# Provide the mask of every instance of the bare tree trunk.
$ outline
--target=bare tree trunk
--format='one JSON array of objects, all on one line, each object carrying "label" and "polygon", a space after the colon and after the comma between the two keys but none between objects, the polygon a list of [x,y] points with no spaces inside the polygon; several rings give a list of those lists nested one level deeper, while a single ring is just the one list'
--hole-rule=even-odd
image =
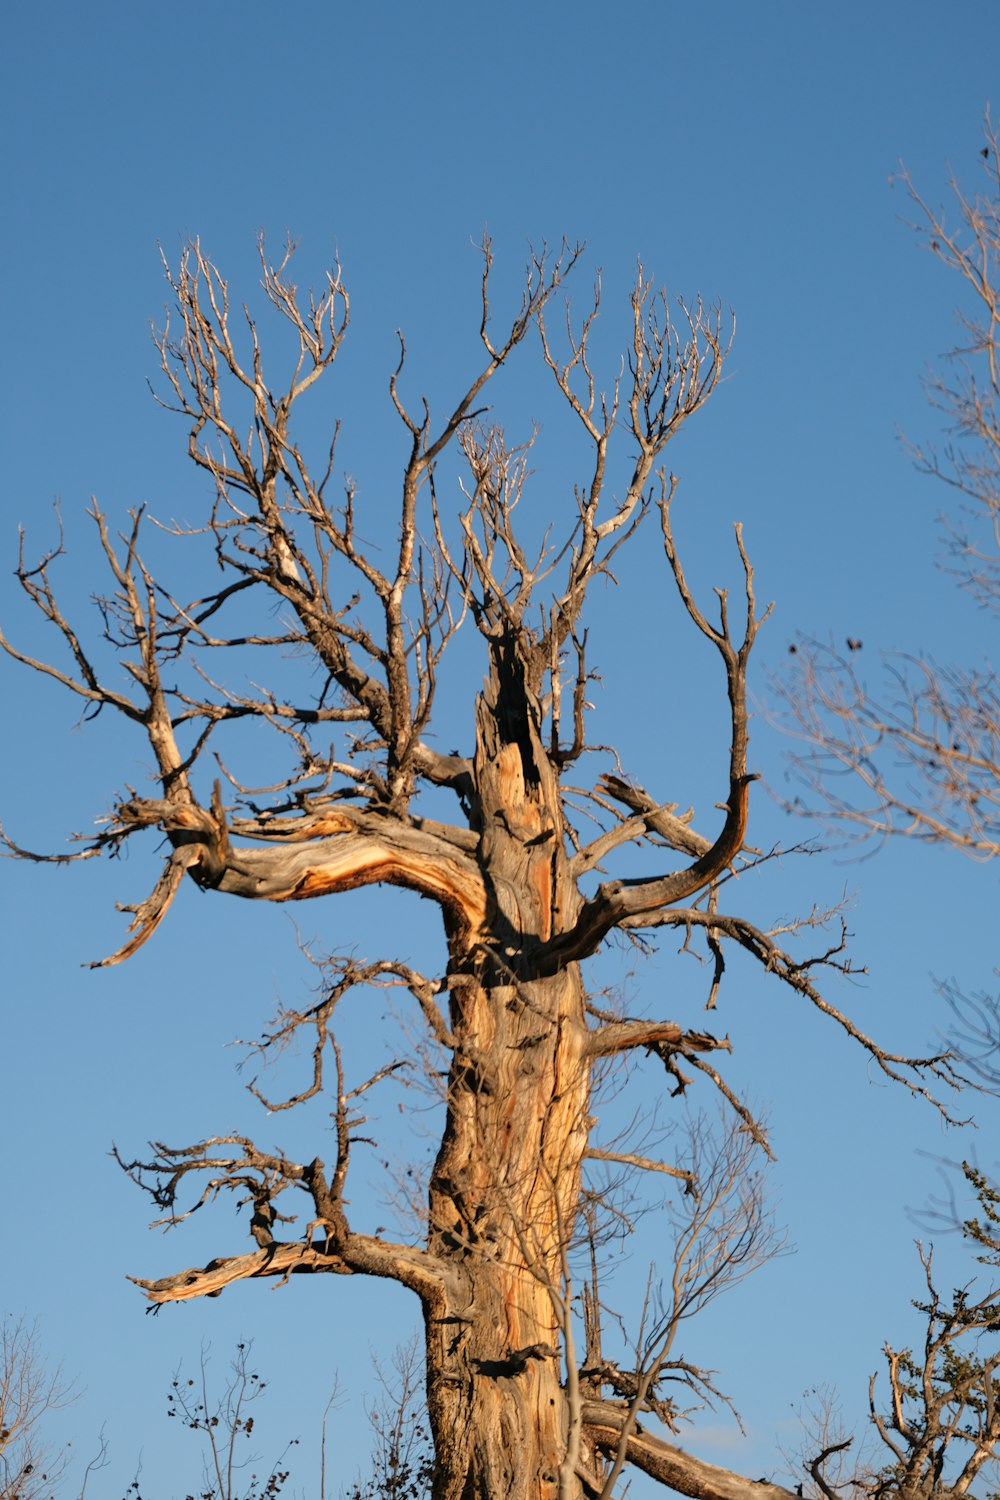
[{"label": "bare tree trunk", "polygon": [[576,920],[580,901],[567,873],[557,781],[540,740],[538,706],[529,682],[530,668],[510,636],[493,642],[490,679],[477,704],[474,821],[480,825],[480,863],[487,891],[487,926],[496,944],[489,953],[474,940],[453,951],[451,1024],[457,1042],[448,1082],[447,1123],[431,1183],[429,1249],[456,1265],[468,1302],[443,1321],[430,1316],[427,1329],[428,1393],[439,1467],[436,1497],[555,1497],[566,1444],[565,1396],[562,1387],[560,1314],[567,1242],[576,1218],[587,1129],[589,1075],[581,977],[575,963],[550,978],[532,977],[538,947]]}]

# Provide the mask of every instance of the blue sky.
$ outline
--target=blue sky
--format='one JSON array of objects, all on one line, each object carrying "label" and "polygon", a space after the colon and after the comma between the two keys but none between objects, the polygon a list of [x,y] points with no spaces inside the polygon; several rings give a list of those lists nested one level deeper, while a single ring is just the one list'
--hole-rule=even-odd
[{"label": "blue sky", "polygon": [[[57,499],[67,531],[63,597],[79,617],[101,580],[83,512],[92,493],[113,519],[140,502],[161,518],[203,515],[206,485],[183,459],[184,433],[147,393],[156,363],[148,332],[166,300],[157,242],[169,258],[195,233],[238,288],[253,294],[255,234],[297,238],[305,283],[339,250],[355,304],[349,347],[311,417],[316,431],[343,417],[343,465],[358,481],[370,533],[391,535],[403,444],[385,392],[399,325],[408,337],[411,388],[443,406],[476,358],[477,240],[494,235],[498,306],[515,298],[529,241],[586,240],[575,296],[584,303],[597,265],[606,286],[598,349],[612,374],[637,255],[670,292],[722,300],[739,320],[728,380],[670,457],[682,480],[675,524],[696,586],[737,582],[730,522],[742,519],[763,597],[776,599],[754,683],[762,705],[796,631],[865,640],[864,671],[878,681],[878,649],[905,646],[975,666],[990,650],[983,620],[935,568],[936,515],[948,497],[913,471],[897,435],[934,436],[918,377],[952,342],[957,289],[906,229],[907,199],[890,181],[901,157],[932,202],[945,200],[947,167],[974,183],[983,107],[996,83],[1000,20],[994,3],[737,3],[480,7],[389,3],[40,4],[8,17],[3,77],[7,250],[2,299],[5,462],[0,541],[13,567],[19,525],[37,550],[52,542]],[[333,1423],[345,1483],[364,1456],[368,1349],[390,1351],[415,1318],[404,1294],[351,1282],[239,1287],[220,1298],[146,1318],[125,1274],[155,1275],[244,1247],[227,1211],[164,1240],[146,1230],[146,1207],[106,1157],[113,1137],[127,1150],[239,1126],[268,1133],[234,1068],[244,1039],[311,981],[291,916],[183,892],[170,922],[132,963],[102,974],[80,966],[117,946],[123,924],[113,905],[145,896],[157,864],[152,845],[119,865],[57,870],[0,862],[6,943],[0,1136],[7,1148],[0,1278],[8,1309],[40,1317],[45,1344],[82,1393],[63,1423],[84,1450],[106,1422],[113,1459],[100,1495],[123,1491],[141,1449],[150,1492],[167,1496],[196,1477],[172,1450],[160,1398],[176,1365],[210,1341],[218,1365],[248,1333],[272,1382],[270,1431],[312,1439],[336,1370],[346,1397]],[[934,1114],[871,1077],[863,1057],[783,994],[734,962],[721,1013],[736,1045],[732,1076],[768,1111],[777,1151],[775,1208],[795,1248],[692,1330],[692,1358],[717,1368],[745,1417],[747,1436],[713,1416],[687,1437],[690,1449],[752,1473],[776,1473],[802,1390],[834,1381],[848,1413],[860,1413],[882,1341],[906,1338],[908,1298],[919,1291],[911,1215],[934,1185],[933,1155],[994,1157],[995,1113],[984,1107],[977,1144],[943,1134]],[[946,852],[896,846],[859,865],[831,855],[770,870],[746,898],[762,918],[851,894],[853,950],[869,975],[831,995],[888,1044],[921,1049],[941,1022],[933,976],[985,989],[993,982],[996,874]],[[598,736],[620,743],[628,769],[659,795],[709,811],[724,793],[721,686],[713,659],[673,607],[652,546],[628,562],[620,589],[594,599]],[[4,660],[4,824],[22,844],[52,848],[105,812],[115,790],[148,774],[144,746],[105,717],[83,727],[67,697]],[[374,953],[389,923],[404,956],[435,966],[438,937],[419,902],[370,892],[296,910],[299,937]],[[572,435],[527,351],[496,389],[496,414],[522,436],[541,421],[534,505],[542,522],[571,501]],[[664,1014],[697,1017],[704,977],[667,942],[642,968],[615,949],[596,965],[595,982],[624,985]],[[3,628],[27,651],[48,649],[8,575],[2,593]],[[395,1021],[381,1012],[355,1015],[347,1037],[361,1060],[391,1045]],[[784,747],[760,721],[753,766],[781,789]],[[467,734],[470,677],[450,685],[445,733]],[[803,835],[760,796],[755,841]],[[382,1127],[391,1141],[400,1107],[419,1124],[419,1099],[386,1095]],[[616,674],[615,653],[641,640],[641,670]],[[652,1072],[633,1083],[647,1101],[661,1085]],[[641,1281],[650,1245],[641,1242],[630,1262]]]}]

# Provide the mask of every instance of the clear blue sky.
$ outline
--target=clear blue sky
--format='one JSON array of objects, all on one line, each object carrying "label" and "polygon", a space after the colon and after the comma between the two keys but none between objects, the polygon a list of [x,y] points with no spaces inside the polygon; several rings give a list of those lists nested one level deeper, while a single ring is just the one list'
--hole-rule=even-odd
[{"label": "clear blue sky", "polygon": [[[931,200],[944,199],[947,167],[974,180],[983,106],[996,85],[1000,14],[993,0],[824,5],[775,0],[576,6],[366,3],[38,3],[7,16],[3,68],[5,180],[2,549],[13,567],[20,524],[37,550],[52,542],[57,498],[67,527],[64,597],[79,612],[102,581],[82,514],[91,493],[114,518],[139,501],[163,518],[202,514],[206,485],[183,461],[184,432],[147,394],[156,359],[147,332],[166,300],[159,258],[195,233],[237,286],[253,286],[255,233],[298,238],[306,282],[339,250],[354,299],[354,331],[322,411],[345,416],[344,464],[361,484],[369,532],[390,534],[403,437],[386,415],[395,327],[407,330],[413,383],[443,404],[473,357],[479,268],[473,247],[486,225],[495,238],[499,291],[513,296],[529,240],[586,239],[578,297],[603,266],[607,357],[625,336],[625,297],[637,254],[672,291],[731,303],[739,321],[729,380],[671,458],[683,479],[676,524],[698,586],[735,581],[729,523],[743,519],[761,594],[778,602],[760,649],[759,694],[797,631],[862,637],[873,680],[880,647],[908,646],[974,665],[989,651],[982,620],[934,569],[935,516],[947,497],[913,472],[896,434],[934,435],[918,374],[952,343],[957,290],[905,229],[906,198],[888,182],[901,156]],[[417,1310],[387,1286],[308,1278],[279,1291],[260,1283],[148,1319],[125,1274],[154,1275],[244,1248],[243,1230],[226,1211],[164,1240],[146,1230],[147,1207],[106,1156],[113,1138],[126,1150],[242,1126],[265,1141],[270,1127],[244,1095],[233,1048],[309,982],[290,915],[184,892],[167,926],[130,965],[101,974],[80,967],[118,945],[123,924],[113,905],[145,896],[157,869],[153,843],[120,865],[54,870],[0,862],[5,960],[1,1133],[5,1162],[0,1265],[3,1305],[41,1319],[45,1344],[83,1393],[64,1423],[84,1451],[106,1423],[113,1461],[95,1495],[121,1494],[141,1450],[151,1498],[195,1482],[194,1455],[175,1459],[161,1398],[175,1365],[210,1341],[217,1364],[248,1334],[273,1385],[268,1432],[311,1440],[336,1370],[346,1395],[333,1429],[345,1482],[363,1456],[368,1354],[405,1338]],[[911,1218],[934,1183],[927,1152],[994,1160],[996,1116],[984,1112],[978,1145],[943,1135],[933,1114],[869,1075],[863,1055],[735,962],[719,1016],[736,1043],[733,1077],[767,1109],[777,1150],[775,1205],[795,1249],[692,1330],[690,1357],[715,1368],[744,1415],[748,1437],[711,1415],[686,1438],[691,1450],[754,1474],[776,1474],[802,1390],[833,1381],[849,1414],[860,1413],[883,1340],[906,1338],[908,1298],[919,1291]],[[942,852],[892,847],[863,865],[819,858],[770,875],[747,899],[764,918],[853,893],[853,947],[869,978],[831,996],[888,1045],[923,1048],[940,1022],[932,975],[987,989],[995,962],[996,873]],[[709,812],[725,791],[717,665],[660,599],[664,578],[638,556],[622,590],[598,601],[594,630],[604,681],[596,721],[655,795]],[[83,727],[65,695],[4,660],[3,822],[21,843],[50,849],[106,811],[114,791],[149,772],[143,745],[104,718]],[[401,954],[434,966],[437,937],[420,902],[373,893],[295,911],[303,937],[373,952],[390,922]],[[497,416],[546,421],[534,502],[544,518],[570,503],[560,426],[527,352],[498,398]],[[695,1025],[705,978],[667,942],[645,968],[611,953],[596,975]],[[29,652],[48,646],[6,575],[3,626]],[[377,1057],[395,1022],[358,1014],[348,1040]],[[783,745],[760,725],[753,766],[780,787]],[[754,841],[801,836],[759,797]],[[632,679],[615,676],[615,648],[645,642]],[[404,1094],[384,1103],[387,1139],[400,1103],[415,1119],[419,1101]],[[301,1128],[280,1122],[272,1138],[294,1152]],[[644,1279],[648,1243],[633,1251],[633,1276]],[[635,1085],[646,1100],[662,1081],[651,1073]],[[307,1447],[298,1488],[313,1478]]]}]

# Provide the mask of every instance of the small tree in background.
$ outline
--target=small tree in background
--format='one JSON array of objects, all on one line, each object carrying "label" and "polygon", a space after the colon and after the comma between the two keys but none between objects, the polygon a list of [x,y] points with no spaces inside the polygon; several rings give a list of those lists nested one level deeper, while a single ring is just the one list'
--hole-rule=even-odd
[{"label": "small tree in background", "polygon": [[[811,1494],[826,1500],[940,1500],[968,1495],[978,1480],[991,1480],[990,1496],[996,1494],[997,1452],[1000,1436],[1000,1288],[991,1280],[984,1292],[972,1279],[945,1296],[935,1278],[932,1251],[918,1243],[917,1250],[923,1273],[924,1294],[912,1303],[924,1323],[921,1345],[883,1347],[884,1369],[871,1375],[868,1396],[871,1429],[855,1455],[855,1439],[839,1420],[831,1394],[824,1391],[808,1413],[803,1469],[812,1477]],[[997,1192],[983,1174],[966,1164],[964,1174],[975,1195],[979,1212],[960,1226],[967,1242],[976,1248],[979,1263],[1000,1264],[1000,1239],[997,1234]]]},{"label": "small tree in background", "polygon": [[[1000,161],[997,132],[987,113],[981,157],[983,187],[970,197],[952,175],[953,214],[932,207],[903,168],[900,177],[918,217],[912,226],[931,254],[959,277],[967,309],[958,312],[962,341],[925,380],[931,406],[943,416],[949,436],[943,452],[922,444],[909,445],[918,468],[946,484],[955,503],[944,519],[944,567],[978,606],[976,639],[983,647],[982,665],[948,667],[921,653],[883,653],[885,690],[873,693],[858,666],[859,641],[848,639],[847,654],[805,639],[794,649],[794,670],[778,687],[787,726],[803,747],[793,757],[793,771],[805,792],[792,804],[853,839],[900,837],[952,848],[987,862],[1000,852],[1000,687],[989,655],[1000,606]],[[923,1347],[896,1349],[887,1343],[883,1378],[871,1377],[870,1417],[878,1442],[862,1464],[852,1467],[845,1455],[851,1443],[839,1432],[807,1462],[818,1493],[828,1500],[847,1494],[920,1500],[964,1494],[984,1475],[996,1486],[995,1455],[1000,1435],[1000,1291],[993,1283],[982,1295],[973,1281],[945,1296],[934,1281],[932,1252],[919,1245],[926,1294],[913,1304],[925,1319]],[[998,999],[985,993],[968,996],[953,982],[939,986],[958,1018],[957,1041],[975,1075],[994,1092],[1000,1079],[996,1060]],[[962,1168],[979,1210],[965,1220],[954,1202],[927,1215],[936,1228],[960,1228],[982,1264],[998,1265],[997,1188],[988,1175],[966,1161]]]},{"label": "small tree in background", "polygon": [[987,116],[982,161],[984,189],[970,198],[952,177],[955,220],[928,205],[903,168],[900,177],[919,216],[913,227],[933,256],[958,276],[971,311],[959,313],[961,343],[949,353],[943,373],[931,372],[925,383],[931,405],[943,416],[950,437],[943,453],[925,445],[909,445],[919,469],[946,484],[956,502],[944,521],[944,565],[979,608],[976,640],[983,648],[983,664],[950,668],[921,653],[886,653],[885,691],[874,696],[858,669],[857,642],[849,639],[847,656],[805,640],[795,652],[795,672],[779,687],[789,726],[804,746],[792,763],[809,796],[809,810],[856,838],[900,836],[953,847],[985,860],[1000,853],[1000,684],[988,657],[1000,608],[1000,164],[996,131]]}]

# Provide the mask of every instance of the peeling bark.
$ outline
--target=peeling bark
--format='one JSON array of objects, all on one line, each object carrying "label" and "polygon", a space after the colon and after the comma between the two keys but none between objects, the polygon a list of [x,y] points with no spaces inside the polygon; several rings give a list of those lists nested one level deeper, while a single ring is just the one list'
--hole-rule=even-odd
[{"label": "peeling bark", "polygon": [[589,1071],[582,980],[575,964],[544,980],[532,977],[536,952],[575,917],[580,898],[568,876],[557,779],[542,745],[538,710],[516,642],[503,637],[492,650],[489,683],[478,701],[473,823],[479,833],[490,945],[452,943],[451,1029],[457,1041],[448,1083],[446,1126],[431,1181],[429,1248],[461,1269],[467,1298],[444,1322],[427,1321],[428,1404],[439,1463],[434,1500],[502,1496],[556,1497],[566,1438],[558,1300],[563,1285],[565,1248],[577,1214],[583,1157],[588,1137]]}]

